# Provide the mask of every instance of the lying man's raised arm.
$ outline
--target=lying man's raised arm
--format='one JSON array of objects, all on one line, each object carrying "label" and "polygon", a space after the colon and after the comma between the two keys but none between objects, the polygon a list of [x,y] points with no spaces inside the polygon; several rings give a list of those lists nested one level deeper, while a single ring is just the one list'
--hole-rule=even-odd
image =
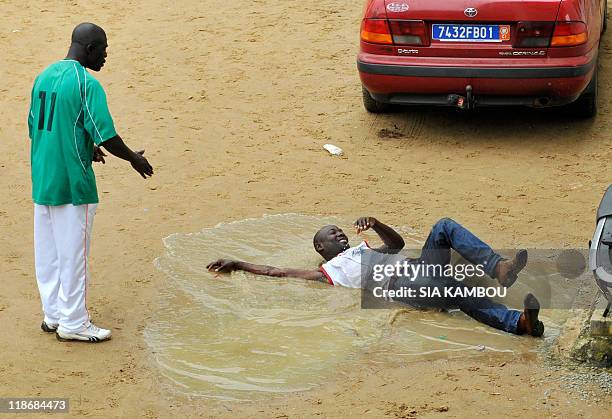
[{"label": "lying man's raised arm", "polygon": [[404,247],[405,243],[402,237],[392,228],[372,217],[361,217],[355,221],[354,225],[356,228],[358,234],[371,228],[379,235],[384,244],[383,246],[374,250],[384,253],[397,253]]},{"label": "lying man's raised arm", "polygon": [[288,268],[282,268],[270,266],[253,264],[241,261],[237,261],[225,259],[220,259],[207,265],[207,270],[216,272],[227,273],[237,270],[240,270],[260,275],[275,277],[290,277],[323,282],[328,284],[328,282],[325,276],[321,271],[315,270],[304,270]]}]

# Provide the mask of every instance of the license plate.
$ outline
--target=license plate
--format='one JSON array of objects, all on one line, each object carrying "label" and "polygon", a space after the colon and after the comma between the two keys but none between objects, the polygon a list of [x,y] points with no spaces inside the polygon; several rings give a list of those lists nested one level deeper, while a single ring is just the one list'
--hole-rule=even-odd
[{"label": "license plate", "polygon": [[500,42],[510,40],[510,25],[471,25],[449,24],[432,24],[432,40],[451,42]]}]

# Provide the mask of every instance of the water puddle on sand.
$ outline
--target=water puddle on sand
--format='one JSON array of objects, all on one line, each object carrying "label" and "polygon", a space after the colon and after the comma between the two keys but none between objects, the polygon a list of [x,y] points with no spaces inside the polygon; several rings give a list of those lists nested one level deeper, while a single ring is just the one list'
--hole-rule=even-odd
[{"label": "water puddle on sand", "polygon": [[[175,234],[164,239],[166,254],[154,262],[168,277],[159,304],[145,333],[163,375],[176,384],[179,392],[228,400],[252,400],[269,393],[281,393],[310,389],[330,379],[338,378],[337,371],[365,364],[388,363],[398,366],[417,359],[482,356],[483,352],[529,352],[538,347],[535,340],[504,333],[480,324],[460,312],[443,313],[430,311],[361,310],[359,291],[295,279],[274,279],[238,272],[231,275],[213,275],[206,270],[207,263],[222,257],[249,261],[254,263],[301,268],[316,268],[322,259],[312,248],[313,234],[324,224],[337,224],[349,234],[350,226],[345,220],[289,214],[284,214],[223,224],[192,234]],[[420,247],[424,238],[407,229],[399,229],[409,247]],[[355,245],[362,239],[353,234],[350,244]],[[376,244],[375,235],[368,233],[366,237]]]}]

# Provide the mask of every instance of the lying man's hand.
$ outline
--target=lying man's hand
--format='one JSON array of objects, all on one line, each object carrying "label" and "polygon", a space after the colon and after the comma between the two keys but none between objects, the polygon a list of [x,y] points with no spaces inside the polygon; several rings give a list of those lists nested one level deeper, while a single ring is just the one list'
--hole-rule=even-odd
[{"label": "lying man's hand", "polygon": [[237,269],[237,261],[226,259],[219,259],[207,265],[207,270],[211,271],[223,273],[229,273]]},{"label": "lying man's hand", "polygon": [[361,217],[354,222],[354,226],[356,227],[358,235],[361,231],[365,231],[369,229],[374,227],[377,221],[374,217]]}]

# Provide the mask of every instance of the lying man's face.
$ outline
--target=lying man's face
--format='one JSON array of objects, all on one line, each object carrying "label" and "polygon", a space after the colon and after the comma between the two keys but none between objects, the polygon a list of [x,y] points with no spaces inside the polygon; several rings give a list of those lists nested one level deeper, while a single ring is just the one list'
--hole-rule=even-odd
[{"label": "lying man's face", "polygon": [[329,225],[320,229],[314,236],[313,243],[316,251],[327,260],[329,260],[336,256],[340,253],[350,248],[348,238],[345,234],[342,229],[335,225]]}]

